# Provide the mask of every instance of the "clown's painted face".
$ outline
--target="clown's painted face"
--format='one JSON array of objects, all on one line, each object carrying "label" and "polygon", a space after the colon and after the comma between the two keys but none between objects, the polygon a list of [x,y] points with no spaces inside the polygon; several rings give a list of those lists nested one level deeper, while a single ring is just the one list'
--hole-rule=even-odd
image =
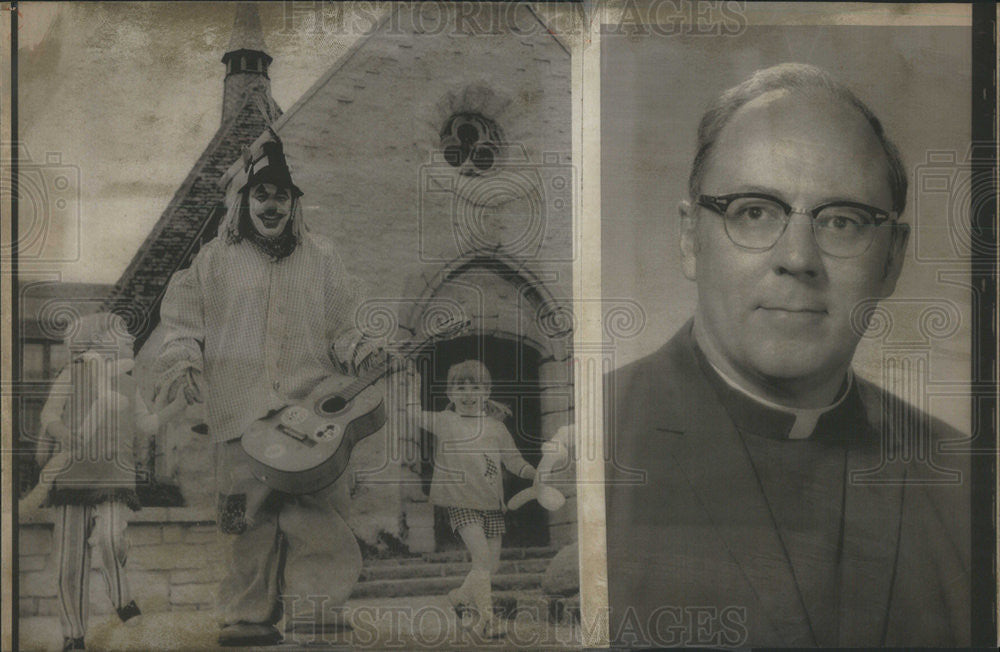
[{"label": "clown's painted face", "polygon": [[249,193],[249,214],[253,226],[259,234],[267,238],[273,238],[279,236],[284,230],[291,218],[292,210],[292,195],[288,188],[282,187],[267,183],[252,186]]}]

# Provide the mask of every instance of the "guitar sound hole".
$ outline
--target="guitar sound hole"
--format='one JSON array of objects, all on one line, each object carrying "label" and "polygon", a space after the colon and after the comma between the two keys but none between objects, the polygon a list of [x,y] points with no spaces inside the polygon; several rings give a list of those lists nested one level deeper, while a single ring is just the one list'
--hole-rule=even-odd
[{"label": "guitar sound hole", "polygon": [[346,406],[347,402],[343,397],[337,396],[332,396],[322,401],[320,405],[320,409],[327,414],[334,414],[343,410]]}]

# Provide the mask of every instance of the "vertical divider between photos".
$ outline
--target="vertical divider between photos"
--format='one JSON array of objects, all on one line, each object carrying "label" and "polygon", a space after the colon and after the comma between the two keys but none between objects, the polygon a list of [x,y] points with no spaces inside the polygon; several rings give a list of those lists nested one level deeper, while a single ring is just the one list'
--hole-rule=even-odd
[{"label": "vertical divider between photos", "polygon": [[[13,449],[14,435],[19,424],[13,408],[19,397],[5,389],[0,395],[0,451],[0,482],[3,486],[0,491],[2,507],[0,519],[0,548],[4,562],[0,574],[0,649],[18,649],[18,623],[15,609],[18,586],[17,560],[18,548],[16,525],[18,518],[16,495],[17,482],[16,453]],[[14,299],[17,288],[17,192],[0,193],[0,238],[3,254],[0,258],[0,313],[8,317],[0,321],[0,383],[6,388],[14,388],[13,380],[19,377],[20,361],[15,348],[19,319],[17,303]],[[15,189],[18,170],[17,87],[18,12],[15,5],[5,3],[9,20],[0,19],[1,29],[10,45],[9,51],[0,53],[0,78],[9,79],[9,91],[5,88],[0,99],[0,161],[9,162],[9,166],[0,164],[0,174],[11,175],[0,183],[4,188]]]},{"label": "vertical divider between photos", "polygon": [[972,248],[971,268],[973,291],[973,349],[971,376],[974,387],[979,380],[986,389],[984,395],[974,389],[972,393],[972,420],[983,432],[975,432],[971,463],[972,505],[972,531],[971,642],[973,646],[994,646],[999,643],[997,625],[1000,609],[997,597],[1000,586],[997,571],[1000,543],[997,539],[997,497],[1000,492],[997,474],[998,453],[1000,449],[997,433],[998,380],[997,375],[998,345],[996,314],[998,261],[997,180],[998,146],[996,129],[997,111],[997,51],[996,36],[998,9],[994,3],[975,2],[972,6],[972,68],[971,163],[973,170],[970,206]]},{"label": "vertical divider between photos", "polygon": [[603,342],[601,292],[601,228],[600,101],[601,50],[599,17],[592,14],[588,24],[583,17],[572,48],[572,88],[573,159],[579,170],[574,206],[573,235],[578,245],[573,270],[575,318],[573,370],[574,374],[578,504],[578,538],[580,542],[581,642],[585,647],[600,647],[609,645],[607,566],[603,444],[603,353],[599,344]]}]

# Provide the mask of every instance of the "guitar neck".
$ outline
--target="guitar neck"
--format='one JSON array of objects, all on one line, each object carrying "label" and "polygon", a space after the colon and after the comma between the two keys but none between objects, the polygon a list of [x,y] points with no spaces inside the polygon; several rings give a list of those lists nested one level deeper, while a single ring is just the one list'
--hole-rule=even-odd
[{"label": "guitar neck", "polygon": [[374,364],[370,369],[360,375],[343,389],[340,393],[343,398],[347,400],[351,400],[365,389],[375,383],[392,370],[393,366],[387,359]]},{"label": "guitar neck", "polygon": [[403,363],[416,351],[434,338],[430,337],[418,342],[411,341],[401,345],[398,352],[388,353],[383,353],[383,359],[374,364],[343,389],[340,393],[343,398],[347,400],[352,399],[387,374],[402,367]]},{"label": "guitar neck", "polygon": [[377,382],[380,378],[396,368],[410,356],[426,344],[440,338],[454,335],[470,325],[470,320],[456,323],[452,323],[438,332],[419,341],[410,341],[403,343],[393,352],[384,352],[383,359],[375,363],[367,370],[346,386],[340,393],[341,397],[347,400],[351,400],[365,389]]}]

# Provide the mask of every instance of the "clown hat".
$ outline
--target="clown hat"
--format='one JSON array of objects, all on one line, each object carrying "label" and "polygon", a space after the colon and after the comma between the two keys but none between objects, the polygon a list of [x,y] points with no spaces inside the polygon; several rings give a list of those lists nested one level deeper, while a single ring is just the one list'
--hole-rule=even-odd
[{"label": "clown hat", "polygon": [[283,150],[283,144],[275,132],[269,128],[272,139],[263,142],[257,152],[252,155],[248,152],[244,151],[246,182],[239,188],[239,192],[243,192],[256,185],[266,183],[289,188],[295,197],[303,195],[302,191],[292,182],[291,174]]}]

